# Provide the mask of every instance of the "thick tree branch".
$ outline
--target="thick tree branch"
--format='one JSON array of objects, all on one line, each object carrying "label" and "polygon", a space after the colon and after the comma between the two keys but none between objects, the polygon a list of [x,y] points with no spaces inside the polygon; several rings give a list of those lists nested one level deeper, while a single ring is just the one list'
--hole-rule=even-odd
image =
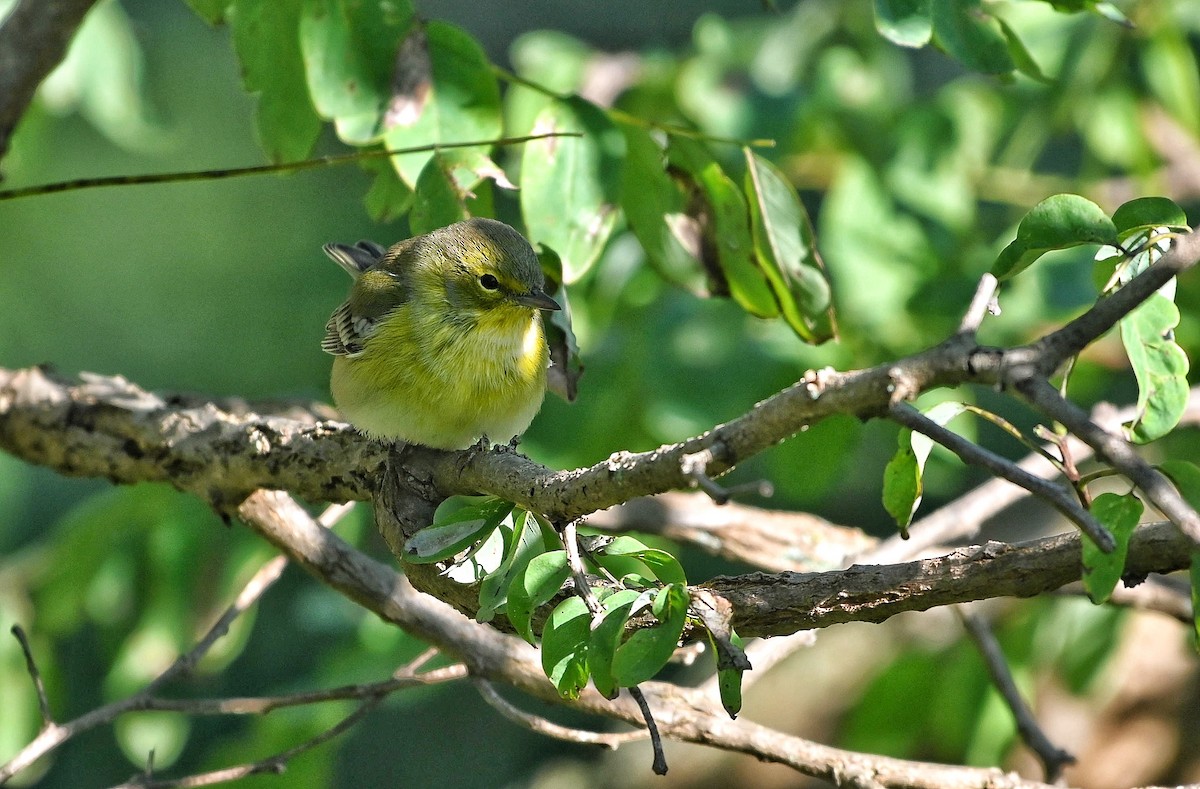
[{"label": "thick tree branch", "polygon": [[32,99],[38,86],[63,58],[71,40],[86,14],[97,0],[19,0],[0,26],[0,160],[7,152],[13,132]]}]

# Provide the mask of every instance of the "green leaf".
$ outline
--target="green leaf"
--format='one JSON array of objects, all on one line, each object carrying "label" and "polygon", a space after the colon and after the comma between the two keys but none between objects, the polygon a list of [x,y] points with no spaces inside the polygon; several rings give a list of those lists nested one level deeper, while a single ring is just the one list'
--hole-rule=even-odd
[{"label": "green leaf", "polygon": [[668,661],[676,649],[687,618],[687,609],[690,599],[686,587],[682,584],[671,584],[659,590],[655,597],[652,610],[659,624],[635,631],[625,643],[617,648],[612,661],[612,672],[615,682],[622,687],[630,687],[652,678]]},{"label": "green leaf", "polygon": [[[717,676],[718,688],[723,707],[732,719],[736,719],[741,709],[742,703],[742,680],[744,672],[748,670],[749,660],[744,660],[740,663],[729,661],[722,661],[718,656]],[[732,645],[740,650],[744,645],[744,641],[735,632],[731,632],[731,639]],[[721,655],[721,651],[716,643],[710,636],[710,642],[716,654]]]},{"label": "green leaf", "polygon": [[[394,101],[385,120],[387,146],[392,149],[439,143],[465,142],[498,138],[502,132],[501,102],[497,80],[481,47],[468,33],[450,24],[434,21],[425,26],[423,46],[411,44],[404,54],[424,63],[414,70],[423,70],[430,82],[417,90],[419,97],[405,96],[406,106],[398,109]],[[394,165],[405,183],[416,184],[427,163],[434,155],[432,151],[393,156]],[[489,146],[458,150],[459,155],[487,153]],[[487,174],[486,166],[496,167],[484,155],[480,160],[479,175]]]},{"label": "green leaf", "polygon": [[534,640],[531,626],[532,612],[556,595],[570,573],[565,551],[555,550],[534,557],[521,572],[515,573],[508,595],[507,615],[515,630],[531,644]]},{"label": "green leaf", "polygon": [[419,531],[407,540],[404,550],[406,559],[415,564],[427,564],[451,558],[495,529],[512,510],[513,503],[494,497],[476,497],[458,496],[445,500],[435,513],[433,524]]},{"label": "green leaf", "polygon": [[[888,513],[895,519],[903,536],[907,539],[907,527],[920,504],[923,494],[923,468],[933,445],[932,439],[903,427],[897,437],[898,450],[885,467],[883,485],[883,504]],[[939,425],[944,425],[964,411],[965,407],[962,403],[947,401],[933,406],[924,415]]]},{"label": "green leaf", "polygon": [[561,257],[564,283],[569,285],[578,280],[598,259],[615,225],[624,151],[624,138],[603,112],[588,102],[575,97],[551,103],[538,115],[531,134],[572,132],[581,133],[582,137],[553,137],[531,141],[525,145],[522,163],[520,200],[522,215],[531,241],[551,247]]},{"label": "green leaf", "polygon": [[1168,460],[1158,466],[1159,470],[1169,478],[1188,503],[1195,509],[1200,509],[1200,467],[1188,461]]},{"label": "green leaf", "polygon": [[930,11],[930,0],[874,0],[875,26],[878,32],[893,43],[902,46],[916,48],[922,47],[931,41],[932,34],[932,23]]},{"label": "green leaf", "polygon": [[241,63],[243,83],[247,92],[258,93],[257,125],[262,144],[268,155],[274,162],[297,161],[308,157],[321,129],[321,122],[309,97],[299,41],[299,29],[302,0],[239,0],[230,7],[229,19],[234,45]]},{"label": "green leaf", "polygon": [[1170,432],[1178,423],[1186,409],[1189,390],[1186,376],[1189,368],[1187,353],[1174,341],[1173,330],[1180,318],[1177,305],[1161,293],[1155,293],[1119,322],[1123,343],[1138,382],[1138,415],[1132,425],[1132,438],[1139,443],[1150,442]]},{"label": "green leaf", "polygon": [[785,319],[795,332],[808,343],[820,343],[834,336],[831,291],[815,247],[811,223],[792,186],[776,167],[747,148],[744,152],[747,164],[745,190],[750,207],[752,234],[757,257],[778,302]]},{"label": "green leaf", "polygon": [[1124,238],[1138,231],[1164,227],[1183,229],[1188,228],[1187,217],[1184,211],[1169,198],[1152,196],[1134,199],[1121,205],[1113,214],[1112,219],[1120,237]]},{"label": "green leaf", "polygon": [[413,205],[414,191],[400,179],[389,161],[382,158],[363,159],[359,165],[366,171],[375,173],[374,179],[364,198],[364,204],[369,216],[377,222],[384,223],[395,220],[407,213]]},{"label": "green leaf", "polygon": [[621,129],[625,139],[627,153],[622,183],[621,204],[628,222],[646,253],[649,262],[668,279],[696,291],[701,290],[704,277],[704,267],[702,260],[703,229],[680,185],[667,174],[664,150],[644,128],[624,124]]},{"label": "green leaf", "polygon": [[1193,632],[1195,649],[1200,652],[1200,551],[1192,551],[1189,573],[1191,589],[1191,599],[1193,610]]},{"label": "green leaf", "polygon": [[1106,602],[1123,574],[1130,538],[1137,525],[1144,508],[1142,502],[1132,494],[1120,495],[1113,493],[1103,493],[1094,500],[1092,507],[1092,513],[1100,523],[1112,533],[1117,547],[1110,553],[1105,553],[1085,534],[1082,539],[1084,573],[1082,581],[1089,597],[1096,604]]},{"label": "green leaf", "polygon": [[415,194],[409,221],[412,234],[419,235],[467,219],[470,215],[466,207],[466,196],[451,174],[451,162],[440,153],[428,159],[416,183]]},{"label": "green leaf", "polygon": [[187,5],[210,25],[216,26],[225,21],[225,12],[234,0],[186,0]]},{"label": "green leaf", "polygon": [[608,556],[626,556],[635,558],[642,562],[658,580],[668,584],[686,584],[686,577],[680,562],[668,552],[647,546],[635,538],[627,535],[620,535],[603,548],[602,554]]},{"label": "green leaf", "polygon": [[1017,70],[1034,80],[1045,83],[1052,83],[1050,79],[1046,77],[1030,52],[1014,30],[1002,19],[996,18],[1008,48],[1009,54]]},{"label": "green leaf", "polygon": [[409,0],[382,3],[359,0],[305,0],[300,22],[300,45],[312,101],[321,117],[334,120],[339,136],[347,143],[362,144],[378,140],[384,132],[383,115],[390,102],[398,48],[410,33],[414,23],[414,12]]},{"label": "green leaf", "polygon": [[501,526],[506,531],[503,557],[499,566],[481,581],[479,593],[479,608],[476,614],[476,621],[490,621],[496,611],[506,604],[510,588],[515,578],[524,571],[531,560],[544,552],[545,545],[538,525],[526,510],[515,509],[509,527]]},{"label": "green leaf", "polygon": [[1086,244],[1115,245],[1118,241],[1117,228],[1099,206],[1083,197],[1072,194],[1059,194],[1043,200],[1026,214],[1019,226],[1016,239],[1003,250],[992,267],[992,272],[999,280],[1005,280],[1019,273],[1048,251]]},{"label": "green leaf", "polygon": [[741,191],[701,143],[684,137],[671,137],[667,150],[669,164],[680,178],[686,178],[701,217],[702,240],[701,253],[706,256],[715,249],[716,261],[705,260],[705,268],[711,274],[718,269],[731,297],[750,313],[759,317],[770,318],[779,315],[779,307],[765,274],[758,262],[751,233],[748,204]]},{"label": "green leaf", "polygon": [[1008,43],[996,19],[985,11],[980,0],[931,0],[933,39],[939,47],[968,67],[986,74],[1006,74],[1014,69],[1015,65],[1010,55]]},{"label": "green leaf", "polygon": [[588,680],[588,660],[587,649],[590,636],[591,617],[585,602],[577,595],[565,599],[551,612],[543,632],[540,652],[543,669],[562,697],[571,700],[576,699]]},{"label": "green leaf", "polygon": [[654,592],[625,589],[614,593],[601,601],[604,611],[592,631],[588,647],[589,670],[596,689],[608,699],[615,698],[619,688],[612,674],[613,657],[624,633],[626,623],[631,615],[649,602]]}]

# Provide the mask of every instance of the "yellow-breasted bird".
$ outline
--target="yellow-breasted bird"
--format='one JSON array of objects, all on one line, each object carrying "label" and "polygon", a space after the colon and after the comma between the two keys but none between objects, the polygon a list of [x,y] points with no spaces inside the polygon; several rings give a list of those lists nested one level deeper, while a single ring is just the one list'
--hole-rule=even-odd
[{"label": "yellow-breasted bird", "polygon": [[537,257],[528,242],[510,226],[487,218],[473,218],[400,242],[388,249],[367,240],[354,245],[326,244],[323,250],[355,279],[349,297],[329,318],[321,348],[334,356],[331,385],[335,403],[352,425],[369,436],[448,449],[467,448],[482,436],[503,441],[523,433],[539,409],[545,393],[549,354],[540,310],[561,309],[544,291],[545,281]]}]

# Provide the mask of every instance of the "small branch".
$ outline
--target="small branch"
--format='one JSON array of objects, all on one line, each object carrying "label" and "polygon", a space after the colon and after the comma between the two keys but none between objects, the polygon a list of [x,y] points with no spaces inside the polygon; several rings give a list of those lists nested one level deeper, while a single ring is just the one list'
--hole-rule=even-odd
[{"label": "small branch", "polygon": [[925,435],[954,452],[966,463],[979,466],[1043,499],[1072,521],[1104,551],[1109,552],[1116,548],[1114,539],[1087,510],[1083,509],[1076,498],[1063,488],[1025,471],[1016,464],[973,443],[931,420],[907,403],[895,403],[889,411],[889,416],[900,424]]},{"label": "small branch", "polygon": [[592,732],[566,727],[519,709],[502,697],[488,680],[476,678],[474,684],[485,701],[507,719],[538,734],[574,743],[599,745],[615,751],[621,744],[647,739],[649,731],[641,730],[617,733]]},{"label": "small branch", "polygon": [[1186,502],[1167,478],[1139,456],[1127,441],[1095,424],[1084,411],[1065,399],[1047,382],[1039,378],[1030,378],[1017,382],[1016,386],[1019,392],[1043,413],[1058,422],[1093,448],[1096,454],[1118,470],[1139,488],[1155,506],[1196,544],[1200,546],[1200,515]]},{"label": "small branch", "polygon": [[653,757],[652,770],[657,775],[667,775],[668,767],[663,749],[661,736],[653,716],[648,702],[641,689],[635,686],[626,689],[637,704],[647,727],[653,750]]},{"label": "small branch", "polygon": [[968,633],[984,660],[989,676],[1012,713],[1020,736],[1035,753],[1043,764],[1047,782],[1054,782],[1059,779],[1065,766],[1075,763],[1076,757],[1053,744],[1042,730],[1032,712],[1022,697],[1010,671],[999,643],[987,622],[980,616],[959,606],[958,611]]},{"label": "small branch", "polygon": [[11,632],[18,641],[25,658],[27,671],[31,678],[38,702],[43,731],[55,725],[50,708],[43,680],[37,666],[27,637],[21,625],[14,624],[11,628]]},{"label": "small branch", "polygon": [[989,273],[981,278],[971,302],[960,323],[958,333],[974,336],[987,314],[999,314],[999,307],[996,301],[996,291],[998,284],[996,277]]},{"label": "small branch", "polygon": [[593,619],[604,613],[602,607],[592,590],[580,552],[578,542],[577,521],[572,520],[561,529],[561,537],[574,583],[576,593],[585,603]]}]

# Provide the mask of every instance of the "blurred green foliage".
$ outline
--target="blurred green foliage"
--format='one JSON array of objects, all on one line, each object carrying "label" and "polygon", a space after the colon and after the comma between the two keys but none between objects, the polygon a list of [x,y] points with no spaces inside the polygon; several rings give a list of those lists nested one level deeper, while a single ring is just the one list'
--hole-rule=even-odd
[{"label": "blurred green foliage", "polygon": [[[230,24],[211,28],[180,3],[105,0],[92,15],[70,58],[25,118],[3,165],[8,188],[79,177],[228,167],[344,150],[339,139],[396,146],[524,133],[549,123],[607,130],[577,144],[573,162],[599,175],[594,190],[514,196],[489,170],[482,151],[452,159],[424,156],[281,176],[87,191],[0,203],[0,363],[10,369],[49,361],[66,370],[119,373],[149,388],[258,397],[325,398],[328,360],[317,347],[323,323],[349,283],[319,253],[326,240],[392,242],[432,224],[475,201],[553,245],[568,269],[573,317],[586,371],[574,405],[551,397],[522,445],[529,456],[557,468],[592,463],[619,449],[642,450],[694,434],[741,413],[814,367],[864,367],[935,343],[954,329],[973,290],[1028,208],[1054,192],[1081,192],[1110,211],[1127,196],[1160,193],[1171,184],[1159,168],[1180,150],[1151,131],[1169,131],[1194,149],[1200,136],[1199,15],[1188,0],[1150,0],[1125,8],[1136,28],[1115,24],[1094,4],[1003,3],[941,2],[806,0],[769,13],[741,2],[736,19],[688,2],[667,25],[644,3],[620,20],[580,13],[554,30],[535,30],[551,17],[506,3],[525,25],[520,35],[496,37],[485,10],[429,3],[462,29],[435,21],[426,32],[440,125],[380,133],[377,106],[390,95],[387,43],[412,23],[409,4],[318,2],[191,2],[205,18]],[[60,721],[130,692],[194,640],[270,552],[241,527],[223,525],[197,501],[155,485],[113,490],[95,481],[65,480],[0,455],[0,621],[29,631]],[[615,176],[615,163],[675,156],[717,211],[734,199],[700,162],[638,123],[681,126],[711,137],[778,140],[756,153],[800,190],[831,285],[840,339],[817,347],[803,344],[782,318],[754,318],[728,267],[730,299],[697,297],[713,280],[670,244],[679,237],[643,232]],[[592,759],[593,751],[550,742],[503,722],[467,687],[403,692],[342,739],[290,764],[289,785],[523,785],[549,753]],[[380,679],[422,647],[292,570],[176,694],[260,695]],[[968,646],[905,654],[873,684],[846,725],[845,744],[893,754],[995,764],[1012,744],[1012,731]],[[261,757],[324,730],[349,709],[332,704],[250,718],[131,720],[72,742],[32,777],[47,786],[97,785],[125,780],[154,751],[157,768],[189,772]],[[883,534],[891,528],[878,492],[896,428],[833,418],[741,466],[733,481],[767,477],[778,491],[770,506],[808,509]],[[1109,612],[1048,601],[1019,608],[1001,634],[1020,675],[1054,666],[1072,690],[1084,693],[1119,624]],[[1005,287],[1002,315],[984,323],[983,342],[1017,343],[1076,313],[1097,297],[1090,248],[1053,252]],[[15,641],[0,637],[0,760],[17,750],[37,729],[36,707]],[[1088,351],[1071,378],[1073,397],[1133,402],[1137,386],[1114,339]],[[925,467],[923,509],[942,503],[980,478],[935,450]],[[624,127],[580,98],[565,102],[504,78],[473,79],[489,58],[554,94],[607,92]],[[1193,276],[1179,284],[1177,342],[1192,356],[1200,346],[1200,287]],[[570,187],[508,148],[487,152],[515,183]],[[563,227],[559,206],[617,203],[629,214],[605,213],[600,228]],[[702,151],[741,189],[747,161],[738,145],[706,144]],[[387,556],[361,510],[340,531],[366,550]],[[1194,436],[1166,436],[1149,454],[1196,459]],[[998,431],[978,428],[978,441],[1014,458],[1024,449]],[[689,578],[738,569],[688,554]],[[1073,647],[1034,648],[1092,622]],[[647,238],[659,238],[675,258],[647,262]],[[1194,188],[1174,196],[1194,223],[1200,211]],[[1034,418],[1020,409],[1004,414],[1025,429]],[[991,408],[997,395],[965,392]]]}]

